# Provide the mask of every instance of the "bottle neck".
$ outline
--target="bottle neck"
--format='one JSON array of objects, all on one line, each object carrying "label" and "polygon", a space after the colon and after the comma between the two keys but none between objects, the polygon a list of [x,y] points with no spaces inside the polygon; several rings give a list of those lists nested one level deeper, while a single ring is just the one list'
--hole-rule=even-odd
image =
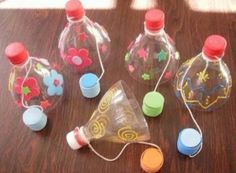
[{"label": "bottle neck", "polygon": [[165,33],[164,28],[162,28],[159,30],[153,31],[149,30],[145,25],[144,27],[145,35],[147,35],[152,37],[156,37],[161,36]]},{"label": "bottle neck", "polygon": [[27,67],[28,62],[29,64],[30,59],[29,55],[27,58],[23,63],[15,65],[13,64],[15,68],[20,69],[24,69],[25,67],[26,65]]},{"label": "bottle neck", "polygon": [[220,62],[222,58],[222,56],[220,57],[215,57],[214,59],[210,57],[209,57],[203,52],[202,51],[201,55],[203,59],[209,62]]},{"label": "bottle neck", "polygon": [[79,23],[77,24],[82,23],[83,23],[83,22],[85,19],[86,18],[85,15],[80,18],[79,19],[71,18],[67,16],[67,19],[70,24]]}]

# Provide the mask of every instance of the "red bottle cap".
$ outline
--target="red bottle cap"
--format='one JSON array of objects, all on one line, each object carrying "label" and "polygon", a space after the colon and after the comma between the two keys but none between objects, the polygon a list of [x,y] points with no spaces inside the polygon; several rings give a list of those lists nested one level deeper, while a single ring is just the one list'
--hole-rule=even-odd
[{"label": "red bottle cap", "polygon": [[6,47],[5,52],[5,54],[8,59],[9,59],[12,64],[17,65],[24,63],[28,58],[28,52],[27,50],[22,43],[18,42],[15,42],[10,44]]},{"label": "red bottle cap", "polygon": [[77,20],[83,17],[85,13],[84,9],[80,1],[78,0],[69,0],[66,4],[65,8],[67,16],[70,18],[74,19],[72,20],[76,19]]},{"label": "red bottle cap", "polygon": [[147,11],[145,15],[145,20],[147,29],[152,31],[156,31],[159,30],[164,27],[164,24],[165,16],[164,12],[158,9],[153,9],[148,11]]},{"label": "red bottle cap", "polygon": [[223,37],[219,35],[212,35],[208,37],[206,38],[208,39],[206,39],[202,50],[205,55],[210,59],[212,60],[216,60],[217,58],[221,58],[224,54],[226,48],[227,42],[224,37]]}]

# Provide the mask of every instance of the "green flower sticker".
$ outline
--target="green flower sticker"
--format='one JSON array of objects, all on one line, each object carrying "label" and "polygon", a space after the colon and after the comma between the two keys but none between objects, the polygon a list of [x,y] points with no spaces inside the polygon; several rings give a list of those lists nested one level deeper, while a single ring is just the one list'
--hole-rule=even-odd
[{"label": "green flower sticker", "polygon": [[150,80],[151,79],[150,74],[146,73],[143,73],[142,75],[142,79],[146,81],[146,80]]},{"label": "green flower sticker", "polygon": [[127,62],[128,61],[130,57],[130,53],[128,51],[125,56],[125,61]]},{"label": "green flower sticker", "polygon": [[160,52],[156,54],[156,60],[157,58],[159,62],[164,61],[165,61],[167,57],[167,53],[163,50],[160,51]]}]

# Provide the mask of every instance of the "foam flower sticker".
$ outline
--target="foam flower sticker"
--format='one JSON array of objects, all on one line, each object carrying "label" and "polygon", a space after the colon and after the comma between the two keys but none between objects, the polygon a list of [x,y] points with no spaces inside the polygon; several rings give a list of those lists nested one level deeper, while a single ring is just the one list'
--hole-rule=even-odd
[{"label": "foam flower sticker", "polygon": [[56,72],[58,71],[52,70],[51,69],[50,74],[44,76],[43,81],[43,83],[47,86],[48,86],[47,92],[49,96],[58,95],[62,95],[63,91],[63,87],[62,86],[64,82],[63,78],[64,77],[60,74]]},{"label": "foam flower sticker", "polygon": [[146,80],[150,80],[151,79],[150,74],[146,73],[143,73],[142,75],[142,79],[146,81]]},{"label": "foam flower sticker", "polygon": [[39,87],[36,79],[32,77],[26,78],[26,80],[24,82],[23,87],[22,84],[24,79],[22,77],[18,77],[17,79],[16,77],[16,81],[14,85],[14,92],[21,95],[22,93],[23,95],[23,99],[27,101],[29,101],[31,98],[39,96],[40,92],[40,88]]},{"label": "foam flower sticker", "polygon": [[70,48],[68,51],[68,53],[66,57],[66,61],[70,64],[74,65],[75,66],[77,70],[81,70],[86,67],[90,66],[92,64],[92,60],[89,57],[89,53],[87,49],[83,48],[82,48],[78,50],[74,48]]}]

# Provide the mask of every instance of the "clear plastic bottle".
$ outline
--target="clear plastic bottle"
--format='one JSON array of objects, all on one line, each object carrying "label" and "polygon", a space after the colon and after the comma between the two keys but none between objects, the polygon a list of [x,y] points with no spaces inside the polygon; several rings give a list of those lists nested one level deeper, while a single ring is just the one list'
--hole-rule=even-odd
[{"label": "clear plastic bottle", "polygon": [[[99,157],[107,161],[114,161],[118,159],[121,155],[127,146],[134,143],[137,143],[150,146],[155,147],[156,154],[154,154],[155,166],[154,165],[155,170],[159,170],[162,167],[164,160],[162,152],[159,146],[153,143],[145,142],[150,139],[150,135],[148,125],[142,113],[138,103],[133,94],[126,84],[122,81],[119,81],[115,84],[108,90],[99,103],[98,108],[94,112],[89,121],[83,126],[77,127],[66,135],[66,138],[69,145],[74,151],[88,145],[91,150]],[[97,140],[102,140],[119,143],[123,143],[125,144],[119,153],[113,158],[108,158],[102,155],[95,150],[90,142]],[[146,164],[142,164],[142,168],[150,170]],[[142,161],[143,157],[142,155],[141,159]]]},{"label": "clear plastic bottle", "polygon": [[68,22],[60,36],[59,43],[59,48],[62,59],[68,64],[77,72],[84,73],[97,68],[99,64],[98,50],[100,52],[101,60],[105,61],[110,53],[110,39],[105,29],[97,23],[92,22],[85,14],[85,11],[80,1],[78,0],[69,0],[67,3],[65,8]]},{"label": "clear plastic bottle", "polygon": [[[80,78],[79,83],[82,95],[87,98],[93,98],[97,96],[100,92],[100,81],[103,76],[105,71],[103,66],[103,62],[107,59],[110,53],[110,39],[105,29],[98,24],[93,22],[85,15],[85,11],[80,1],[78,0],[69,0],[66,4],[66,11],[68,22],[66,26],[62,32],[60,36],[59,43],[58,47],[59,47],[61,58],[76,72],[84,74]],[[97,67],[100,65],[101,70]],[[100,75],[98,76],[98,72]]]},{"label": "clear plastic bottle", "polygon": [[[155,170],[159,170],[162,166],[164,160],[162,152],[159,146],[153,143],[145,142],[150,139],[150,135],[148,125],[142,113],[138,103],[133,94],[126,84],[122,81],[119,81],[115,84],[108,90],[99,103],[98,108],[94,112],[89,121],[83,126],[77,127],[66,135],[67,142],[72,149],[76,150],[88,145],[89,147],[96,155],[104,160],[111,162],[117,160],[121,155],[127,146],[134,143],[155,147],[157,154],[153,155],[161,158],[155,160]],[[119,153],[113,158],[108,158],[102,155],[95,150],[90,142],[97,140],[110,141],[110,142],[123,143],[125,144]],[[149,170],[147,165],[142,163],[142,168],[146,170],[147,169]]]},{"label": "clear plastic bottle", "polygon": [[128,48],[128,51],[125,56],[125,65],[129,73],[132,77],[138,81],[148,84],[155,84],[160,79],[160,83],[163,83],[171,79],[175,74],[178,68],[178,64],[179,56],[178,52],[176,51],[175,44],[165,31],[164,28],[164,13],[160,10],[154,9],[148,11],[145,16],[145,21],[144,25],[145,33],[138,36],[135,41],[131,42]]},{"label": "clear plastic bottle", "polygon": [[[179,69],[176,75],[174,86],[177,97],[182,101],[186,102],[190,108],[201,110],[211,111],[218,107],[222,106],[226,102],[230,95],[232,85],[232,81],[229,69],[222,59],[223,58],[226,46],[226,40],[222,37],[218,35],[212,35],[207,38],[205,42],[201,53],[185,62]],[[181,96],[182,91],[183,100]]]},{"label": "clear plastic bottle", "polygon": [[34,113],[34,111],[38,112],[37,108],[41,109],[44,112],[48,112],[54,108],[60,101],[63,94],[64,82],[63,77],[58,70],[52,67],[49,63],[47,59],[38,58],[34,57],[30,57],[27,50],[22,43],[15,42],[8,45],[5,51],[6,56],[9,60],[12,65],[12,69],[9,78],[9,82],[8,87],[17,105],[21,108],[32,109]]},{"label": "clear plastic bottle", "polygon": [[134,96],[127,86],[123,81],[119,81],[110,88],[103,97],[100,102],[97,108],[88,122],[83,126],[79,128],[78,127],[67,135],[67,140],[69,144],[73,149],[77,149],[82,147],[78,142],[77,138],[75,139],[75,133],[80,136],[81,140],[84,141],[84,145],[88,144],[90,141],[97,140],[107,140],[112,142],[123,143],[142,141],[149,140],[150,136],[148,126],[143,116],[140,108]]}]

